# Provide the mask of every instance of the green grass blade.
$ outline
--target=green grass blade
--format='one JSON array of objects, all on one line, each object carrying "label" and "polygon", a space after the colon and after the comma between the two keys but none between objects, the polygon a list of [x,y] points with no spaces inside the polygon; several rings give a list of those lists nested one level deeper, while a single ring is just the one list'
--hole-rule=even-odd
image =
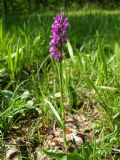
[{"label": "green grass blade", "polygon": [[67,39],[67,44],[68,50],[70,57],[74,63],[74,56],[72,47],[69,41]]},{"label": "green grass blade", "polygon": [[62,120],[54,106],[53,106],[51,102],[46,99],[45,98],[45,102],[51,110],[59,122],[62,127],[63,127],[63,123]]},{"label": "green grass blade", "polygon": [[88,86],[93,88],[97,94],[99,98],[99,102],[103,108],[105,112],[106,112],[110,119],[111,119],[109,114],[109,110],[105,102],[102,97],[97,88],[92,81],[88,78],[86,81],[88,85]]},{"label": "green grass blade", "polygon": [[116,57],[116,61],[118,65],[120,62],[120,48],[118,43],[116,42],[114,48],[115,55]]},{"label": "green grass blade", "polygon": [[102,47],[103,46],[98,46],[98,54],[100,57],[100,62],[102,62],[103,67],[103,71],[105,75],[105,76],[107,80],[107,65],[105,53]]},{"label": "green grass blade", "polygon": [[2,42],[3,32],[3,23],[1,18],[0,20],[0,39]]},{"label": "green grass blade", "polygon": [[14,66],[12,56],[11,45],[10,48],[8,51],[8,64],[9,70],[11,74],[11,78],[14,79]]},{"label": "green grass blade", "polygon": [[73,154],[57,153],[54,153],[44,150],[44,153],[52,158],[55,158],[57,160],[65,160],[63,159],[70,160],[84,160],[81,156]]}]

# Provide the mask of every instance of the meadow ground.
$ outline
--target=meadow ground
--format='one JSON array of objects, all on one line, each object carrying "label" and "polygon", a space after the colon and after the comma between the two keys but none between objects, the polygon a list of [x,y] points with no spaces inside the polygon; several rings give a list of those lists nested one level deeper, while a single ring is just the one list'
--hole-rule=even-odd
[{"label": "meadow ground", "polygon": [[[6,153],[9,158],[17,156],[20,159],[49,159],[45,155],[51,157],[51,159],[86,160],[119,160],[120,154],[120,11],[88,10],[90,11],[80,10],[82,11],[67,12],[65,16],[68,16],[70,22],[67,46],[64,49],[64,58],[62,62],[62,79],[63,101],[65,110],[66,132],[67,141],[69,142],[65,148],[62,136],[62,114],[60,101],[62,97],[60,93],[58,72],[59,64],[51,60],[49,56],[49,43],[50,39],[51,25],[53,22],[53,16],[57,13],[34,13],[30,15],[19,15],[6,17],[0,21],[0,108],[0,156],[1,160],[5,159]],[[9,153],[8,153],[11,149],[13,150]]]}]

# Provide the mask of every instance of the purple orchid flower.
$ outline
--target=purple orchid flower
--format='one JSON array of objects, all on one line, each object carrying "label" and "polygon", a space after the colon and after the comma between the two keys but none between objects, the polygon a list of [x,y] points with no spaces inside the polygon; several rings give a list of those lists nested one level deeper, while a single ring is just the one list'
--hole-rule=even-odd
[{"label": "purple orchid flower", "polygon": [[55,59],[60,62],[61,62],[63,56],[62,51],[63,48],[67,41],[67,36],[69,23],[68,18],[65,17],[64,14],[62,14],[62,13],[54,17],[54,23],[52,25],[52,29],[51,34],[52,32],[51,36],[51,40],[50,44],[51,48],[50,47],[51,58]]}]

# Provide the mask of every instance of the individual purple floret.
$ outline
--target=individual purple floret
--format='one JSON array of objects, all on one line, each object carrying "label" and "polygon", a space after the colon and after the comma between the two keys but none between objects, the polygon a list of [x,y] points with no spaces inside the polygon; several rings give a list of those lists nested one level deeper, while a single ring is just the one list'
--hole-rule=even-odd
[{"label": "individual purple floret", "polygon": [[63,56],[62,51],[63,48],[67,41],[67,37],[68,27],[69,23],[68,18],[65,17],[64,14],[62,14],[62,13],[54,17],[54,23],[52,25],[52,29],[51,40],[50,44],[51,48],[50,47],[51,58],[53,58],[60,62],[61,61]]}]

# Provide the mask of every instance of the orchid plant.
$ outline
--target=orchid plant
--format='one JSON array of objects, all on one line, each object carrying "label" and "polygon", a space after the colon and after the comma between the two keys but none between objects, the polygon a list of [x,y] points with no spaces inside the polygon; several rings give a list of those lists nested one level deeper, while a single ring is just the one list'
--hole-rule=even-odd
[{"label": "orchid plant", "polygon": [[60,14],[54,17],[54,23],[52,25],[51,35],[50,50],[50,54],[51,52],[50,56],[51,58],[56,60],[58,63],[59,61],[58,66],[58,70],[59,84],[61,96],[60,104],[61,108],[62,127],[63,129],[63,136],[65,145],[67,144],[66,140],[66,136],[65,119],[65,109],[63,101],[63,89],[62,82],[63,84],[62,75],[62,65],[63,53],[63,49],[67,41],[67,37],[69,22],[68,18],[65,17],[63,13],[60,13]]}]

